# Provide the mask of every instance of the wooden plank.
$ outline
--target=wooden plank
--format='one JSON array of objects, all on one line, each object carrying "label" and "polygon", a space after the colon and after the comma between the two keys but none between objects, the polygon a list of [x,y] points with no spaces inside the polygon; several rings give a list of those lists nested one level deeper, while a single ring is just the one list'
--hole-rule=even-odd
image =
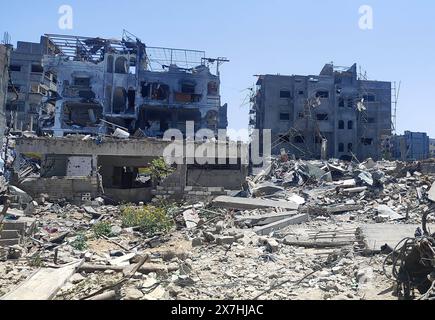
[{"label": "wooden plank", "polygon": [[76,271],[79,266],[85,261],[83,260],[70,264],[70,265],[55,269],[47,268],[41,268],[34,273],[26,280],[10,292],[1,298],[1,300],[52,300],[60,289]]},{"label": "wooden plank", "polygon": [[299,206],[297,203],[290,201],[258,199],[254,198],[241,198],[226,196],[219,196],[212,201],[212,204],[217,207],[227,208],[234,209],[245,210],[261,208],[280,208],[290,210],[297,210]]}]

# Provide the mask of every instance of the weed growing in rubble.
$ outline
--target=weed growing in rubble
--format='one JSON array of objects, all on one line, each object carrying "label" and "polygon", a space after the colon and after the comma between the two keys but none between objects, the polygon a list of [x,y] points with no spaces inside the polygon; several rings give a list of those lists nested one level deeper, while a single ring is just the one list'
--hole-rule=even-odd
[{"label": "weed growing in rubble", "polygon": [[112,234],[112,225],[108,222],[97,222],[92,228],[93,231],[95,236],[98,238],[102,237],[103,236],[110,237]]},{"label": "weed growing in rubble", "polygon": [[28,262],[29,266],[38,268],[43,267],[44,263],[40,255],[38,254],[30,258]]},{"label": "weed growing in rubble", "polygon": [[168,232],[171,228],[173,224],[173,220],[169,215],[167,210],[162,207],[157,207],[149,205],[136,207],[138,206],[127,205],[121,208],[122,216],[122,223],[124,227],[139,227],[140,231],[146,234],[152,235],[161,232]]},{"label": "weed growing in rubble", "polygon": [[87,243],[87,239],[85,235],[81,233],[79,233],[74,241],[73,241],[69,244],[76,250],[82,251],[86,249],[88,247]]}]

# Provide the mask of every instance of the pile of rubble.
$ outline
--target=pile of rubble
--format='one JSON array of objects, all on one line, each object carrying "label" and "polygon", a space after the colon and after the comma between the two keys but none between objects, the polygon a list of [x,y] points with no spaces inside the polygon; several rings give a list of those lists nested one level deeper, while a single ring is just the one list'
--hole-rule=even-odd
[{"label": "pile of rubble", "polygon": [[[428,214],[435,199],[434,176],[423,174],[418,165],[387,161],[375,162],[370,159],[359,164],[337,161],[303,161],[289,160],[284,157],[273,160],[267,168],[248,178],[243,190],[222,195],[207,196],[205,201],[192,204],[180,203],[165,207],[166,212],[174,222],[172,229],[149,232],[139,225],[126,225],[123,206],[107,205],[100,197],[80,207],[64,202],[50,202],[44,196],[39,199],[29,199],[16,188],[15,193],[27,209],[8,208],[4,220],[4,226],[24,221],[23,233],[16,232],[17,241],[3,245],[3,253],[0,257],[0,299],[147,299],[395,299],[399,291],[387,273],[385,261],[402,238],[414,235],[423,217],[428,225],[433,222]],[[132,210],[141,209],[144,205],[132,206]]]}]

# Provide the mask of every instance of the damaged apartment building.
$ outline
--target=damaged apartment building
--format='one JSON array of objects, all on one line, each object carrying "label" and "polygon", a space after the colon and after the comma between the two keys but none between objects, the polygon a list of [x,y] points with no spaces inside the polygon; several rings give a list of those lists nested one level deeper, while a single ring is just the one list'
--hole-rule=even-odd
[{"label": "damaged apartment building", "polygon": [[[206,128],[215,131],[227,127],[227,105],[221,105],[220,90],[219,66],[226,59],[207,59],[203,51],[148,47],[136,38],[125,33],[122,40],[53,35],[47,35],[47,39],[55,54],[45,55],[43,63],[44,71],[57,76],[57,94],[48,99],[41,108],[39,126],[42,133],[59,137],[69,134],[106,134],[109,128],[120,128],[133,134],[151,137],[161,137],[168,128],[176,128],[186,133],[186,121],[194,121],[196,130]],[[210,64],[216,64],[216,74],[211,73]]]},{"label": "damaged apartment building", "polygon": [[257,89],[252,99],[252,107],[250,111],[250,129],[272,129],[272,153],[277,154],[283,149],[298,157],[307,159],[334,158],[349,160],[353,158],[364,159],[371,157],[375,159],[382,158],[391,148],[389,140],[392,132],[392,118],[391,105],[392,99],[390,82],[370,81],[358,75],[356,63],[351,68],[336,67],[332,64],[326,64],[319,75],[302,76],[298,75],[289,76],[279,75],[259,75],[257,83]]},{"label": "damaged apartment building", "polygon": [[42,36],[39,43],[18,41],[17,47],[12,50],[10,54],[9,70],[10,76],[10,82],[8,88],[8,97],[6,105],[6,120],[9,126],[15,131],[36,131],[38,122],[40,106],[49,96],[55,96],[57,79],[53,73],[44,70],[42,63],[44,55],[55,54],[54,48],[49,45],[48,37]]},{"label": "damaged apartment building", "polygon": [[7,100],[9,83],[9,68],[11,48],[12,46],[6,44],[4,45],[0,45],[0,137],[3,138],[6,127],[6,121],[5,108]]},{"label": "damaged apartment building", "polygon": [[[210,59],[201,51],[154,47],[149,47],[125,31],[122,40],[56,35],[43,35],[40,44],[18,42],[17,49],[12,52],[11,69],[14,87],[12,91],[17,92],[15,104],[20,104],[11,115],[10,126],[19,131],[32,131],[36,133],[17,134],[15,151],[19,160],[14,163],[15,176],[14,180],[21,189],[36,198],[42,194],[52,199],[65,199],[77,203],[104,196],[116,202],[148,202],[154,197],[181,197],[187,193],[198,195],[221,194],[226,190],[240,190],[248,170],[241,160],[245,145],[236,143],[236,154],[228,152],[226,161],[204,166],[190,161],[183,164],[174,165],[174,172],[163,181],[156,184],[145,172],[154,159],[162,157],[164,149],[172,141],[161,139],[167,129],[178,129],[186,135],[186,122],[193,122],[195,131],[208,128],[217,135],[218,129],[227,129],[227,105],[221,103],[219,67],[228,59],[222,58]],[[23,118],[20,112],[24,110],[29,111],[28,107],[35,108],[34,118]],[[34,82],[39,84],[38,90],[45,90],[32,100]],[[229,142],[223,140],[224,147],[230,149]],[[208,143],[201,140],[196,145]]]}]

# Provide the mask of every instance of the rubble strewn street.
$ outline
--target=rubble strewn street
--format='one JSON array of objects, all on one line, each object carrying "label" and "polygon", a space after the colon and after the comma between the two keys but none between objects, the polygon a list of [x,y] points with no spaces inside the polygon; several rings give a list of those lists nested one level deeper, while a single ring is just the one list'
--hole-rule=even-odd
[{"label": "rubble strewn street", "polygon": [[[30,199],[33,210],[25,214],[22,209],[8,209],[5,218],[6,223],[23,219],[34,219],[32,230],[27,232],[19,243],[3,247],[0,265],[0,299],[22,299],[22,291],[31,299],[57,299],[129,300],[256,299],[395,300],[401,292],[397,282],[392,277],[392,263],[386,260],[401,239],[415,236],[421,229],[422,218],[429,225],[434,222],[433,217],[424,214],[431,212],[434,176],[419,171],[419,163],[406,163],[386,161],[375,162],[370,159],[362,163],[331,161],[300,161],[275,158],[266,169],[247,178],[246,190],[235,195],[204,197],[201,202],[186,197],[183,202],[146,205],[108,205],[103,198],[92,199],[88,204],[79,206],[63,201],[54,202],[42,195],[39,199]],[[127,219],[144,208],[156,213],[163,208],[171,223],[159,229],[143,225],[128,225]],[[376,234],[376,226],[382,226],[384,231]],[[30,286],[35,289],[31,292],[24,290]],[[424,294],[416,292],[416,299]]]}]

